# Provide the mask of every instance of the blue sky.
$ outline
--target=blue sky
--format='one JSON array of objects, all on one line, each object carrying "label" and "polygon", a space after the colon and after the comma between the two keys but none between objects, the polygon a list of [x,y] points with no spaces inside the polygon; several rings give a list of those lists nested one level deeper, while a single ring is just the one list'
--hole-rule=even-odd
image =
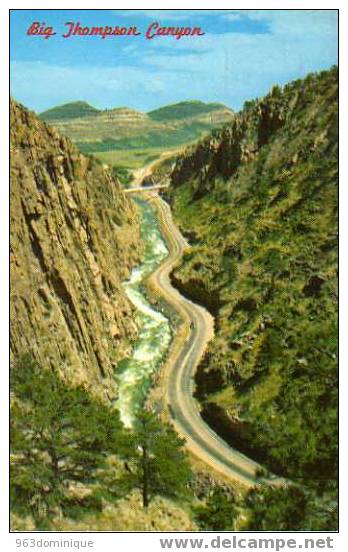
[{"label": "blue sky", "polygon": [[[245,100],[264,95],[275,84],[284,84],[309,72],[328,68],[337,62],[337,10],[11,10],[11,94],[28,107],[37,111],[70,101],[84,100],[99,108],[127,106],[145,111],[170,103],[191,99],[222,102],[234,109],[241,108]],[[64,40],[60,35],[66,31],[65,21],[79,22],[84,26],[137,26],[143,35],[136,37],[72,37]],[[172,37],[158,37],[147,41],[144,36],[147,28],[155,20],[163,26],[200,26],[206,35],[198,37],[185,37],[178,40]],[[58,35],[47,39],[27,36],[26,32],[33,20],[53,26]]]}]

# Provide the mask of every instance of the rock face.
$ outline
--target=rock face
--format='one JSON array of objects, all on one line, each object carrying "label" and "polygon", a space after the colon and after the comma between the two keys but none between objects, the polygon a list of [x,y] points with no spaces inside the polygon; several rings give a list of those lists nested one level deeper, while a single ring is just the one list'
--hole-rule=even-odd
[{"label": "rock face", "polygon": [[23,353],[31,353],[41,364],[58,370],[66,381],[83,383],[100,396],[113,398],[116,393],[113,373],[118,361],[130,353],[132,341],[138,332],[133,319],[133,309],[124,292],[121,284],[139,258],[140,248],[138,219],[136,209],[123,193],[118,182],[94,158],[82,156],[68,139],[62,136],[16,102],[11,101],[11,351],[14,360]]},{"label": "rock face", "polygon": [[235,116],[231,123],[225,126],[223,130],[216,130],[197,146],[192,146],[185,155],[180,158],[172,175],[172,182],[175,187],[195,175],[196,181],[196,200],[214,188],[214,179],[219,177],[226,180],[236,175],[241,166],[254,160],[263,146],[267,145],[284,125],[286,121],[286,115],[289,107],[283,99],[279,87],[274,87],[271,93],[263,99],[252,102],[247,102],[244,110]]}]

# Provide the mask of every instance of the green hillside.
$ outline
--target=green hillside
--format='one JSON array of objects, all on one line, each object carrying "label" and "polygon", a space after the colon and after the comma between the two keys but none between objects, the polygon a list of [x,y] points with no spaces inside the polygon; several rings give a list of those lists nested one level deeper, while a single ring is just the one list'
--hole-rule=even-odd
[{"label": "green hillside", "polygon": [[71,102],[60,106],[54,107],[41,113],[40,113],[39,117],[43,120],[47,122],[58,119],[65,120],[74,119],[82,117],[97,115],[100,111],[86,102],[82,101],[77,101],[75,102]]},{"label": "green hillside", "polygon": [[[179,159],[171,176],[170,200],[175,218],[192,245],[179,268],[173,273],[173,281],[183,293],[206,306],[215,317],[215,336],[197,373],[197,393],[205,420],[231,444],[258,460],[275,473],[283,475],[317,497],[312,500],[321,505],[323,520],[314,522],[325,526],[335,507],[335,488],[337,484],[337,181],[337,68],[291,83],[283,88],[276,87],[262,100],[248,102],[231,124],[211,135]],[[312,524],[303,511],[302,526]]]},{"label": "green hillside", "polygon": [[189,101],[185,101],[170,105],[148,112],[150,118],[157,121],[166,121],[176,119],[181,119],[209,113],[218,110],[227,108],[223,104],[217,103],[206,103],[196,100]]},{"label": "green hillside", "polygon": [[77,142],[78,147],[85,153],[103,152],[113,150],[139,150],[151,148],[161,148],[165,149],[190,143],[197,140],[205,133],[211,130],[213,125],[201,122],[193,122],[190,124],[184,124],[178,128],[168,129],[165,134],[162,128],[158,130],[150,130],[141,134],[124,138],[117,139],[109,138],[94,142]]}]

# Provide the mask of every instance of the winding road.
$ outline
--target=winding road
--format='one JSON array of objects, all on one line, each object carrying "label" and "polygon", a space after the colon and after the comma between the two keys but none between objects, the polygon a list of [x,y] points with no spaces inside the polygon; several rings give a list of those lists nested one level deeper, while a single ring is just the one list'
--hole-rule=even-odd
[{"label": "winding road", "polygon": [[230,479],[236,480],[249,487],[261,482],[256,473],[261,466],[238,451],[232,448],[215,433],[204,421],[200,415],[198,405],[193,396],[194,390],[194,374],[209,341],[214,337],[214,319],[205,309],[182,296],[170,283],[170,273],[179,262],[188,244],[174,223],[169,205],[154,191],[146,194],[148,198],[154,205],[157,211],[162,230],[169,248],[169,255],[150,277],[150,286],[174,308],[186,323],[188,331],[186,341],[169,360],[169,369],[166,375],[166,400],[173,424],[178,434],[185,439],[187,448],[196,456],[218,472]]},{"label": "winding road", "polygon": [[133,172],[133,184],[129,191],[140,193],[151,202],[156,210],[161,229],[169,250],[169,255],[150,277],[148,282],[151,289],[173,307],[185,324],[186,330],[186,340],[181,336],[176,336],[177,346],[173,348],[166,364],[165,383],[165,400],[176,431],[186,442],[186,448],[196,457],[203,461],[215,471],[227,478],[249,487],[266,482],[276,485],[284,485],[285,479],[274,476],[269,479],[260,478],[257,473],[263,466],[231,447],[212,430],[204,421],[199,412],[198,403],[194,398],[194,378],[197,367],[202,358],[208,343],[214,337],[214,319],[207,310],[184,297],[171,285],[170,274],[180,262],[184,251],[189,245],[173,221],[170,207],[158,194],[160,188],[165,186],[142,187],[141,184],[145,177],[150,175],[157,161],[144,167]]}]

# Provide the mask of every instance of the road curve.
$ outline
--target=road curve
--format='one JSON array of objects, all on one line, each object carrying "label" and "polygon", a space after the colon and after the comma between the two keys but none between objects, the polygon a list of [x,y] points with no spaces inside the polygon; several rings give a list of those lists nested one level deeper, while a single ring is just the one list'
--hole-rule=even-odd
[{"label": "road curve", "polygon": [[188,245],[173,221],[169,205],[154,192],[148,194],[148,198],[155,205],[162,230],[169,248],[169,255],[150,277],[151,285],[168,303],[172,305],[190,329],[185,343],[170,360],[170,367],[166,381],[166,400],[175,430],[186,440],[186,446],[194,455],[202,460],[212,468],[232,480],[236,480],[249,487],[253,486],[260,482],[256,475],[257,470],[262,467],[254,461],[238,451],[232,448],[215,433],[204,421],[200,415],[196,401],[193,397],[194,389],[194,374],[209,341],[213,338],[214,319],[205,309],[185,298],[170,284],[170,273],[180,260],[184,250]]}]

